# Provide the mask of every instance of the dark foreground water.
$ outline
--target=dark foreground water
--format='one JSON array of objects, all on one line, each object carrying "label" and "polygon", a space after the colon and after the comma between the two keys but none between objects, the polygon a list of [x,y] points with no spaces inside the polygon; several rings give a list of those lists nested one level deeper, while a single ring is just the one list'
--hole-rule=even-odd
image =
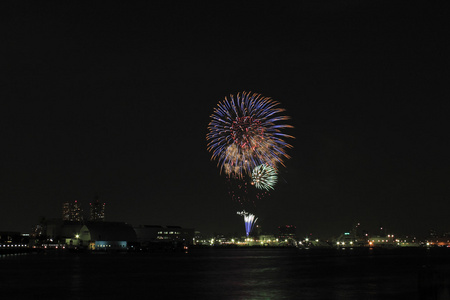
[{"label": "dark foreground water", "polygon": [[57,253],[0,256],[0,299],[6,299],[279,299],[450,299],[450,249],[401,249],[380,251],[368,250],[329,250],[325,251],[289,249],[212,249],[194,249],[187,253],[121,253],[111,254],[99,253],[93,254]]}]

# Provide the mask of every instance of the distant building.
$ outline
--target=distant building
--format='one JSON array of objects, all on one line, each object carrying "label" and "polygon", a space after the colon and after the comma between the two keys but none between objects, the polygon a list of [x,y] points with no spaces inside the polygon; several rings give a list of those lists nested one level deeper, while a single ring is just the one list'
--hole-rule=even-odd
[{"label": "distant building", "polygon": [[365,247],[369,246],[369,236],[367,232],[367,231],[361,229],[361,223],[357,222],[351,229],[351,230],[342,234],[335,240],[336,244],[336,246],[340,248],[351,247]]},{"label": "distant building", "polygon": [[63,203],[62,216],[62,220],[68,221],[70,220],[71,212],[71,203],[69,202],[65,202]]},{"label": "distant building", "polygon": [[210,245],[210,243],[211,239],[206,236],[205,236],[199,231],[195,231],[194,234],[194,244],[197,245]]},{"label": "distant building", "polygon": [[90,219],[88,220],[95,222],[104,221],[105,217],[105,203],[100,202],[98,196],[96,196],[94,201],[91,203],[90,204]]},{"label": "distant building", "polygon": [[1,231],[0,234],[0,248],[2,245],[6,245],[23,244],[28,243],[28,237],[27,237],[19,232]]},{"label": "distant building", "polygon": [[92,250],[127,250],[130,245],[134,244],[137,240],[136,234],[131,225],[123,222],[86,222],[80,230],[76,240],[68,241],[75,245],[77,243],[81,246],[87,247]]},{"label": "distant building", "polygon": [[351,247],[358,247],[367,245],[367,240],[364,242],[360,242],[362,241],[358,239],[358,237],[353,230],[350,232],[344,232],[346,233],[340,235],[336,240],[336,246],[340,248]]},{"label": "distant building", "polygon": [[296,226],[292,225],[284,225],[278,227],[278,239],[282,241],[284,240],[295,239],[296,239]]},{"label": "distant building", "polygon": [[77,234],[79,234],[80,230],[82,226],[82,222],[74,221],[70,221],[54,218],[56,219],[50,219],[46,221],[45,232],[44,234],[48,240],[52,242],[65,243],[66,239],[70,239],[75,238]]},{"label": "distant building", "polygon": [[65,202],[63,203],[62,216],[62,220],[65,221],[73,221],[80,222],[83,220],[82,211],[80,203],[76,200],[73,202]]},{"label": "distant building", "polygon": [[137,241],[136,234],[131,225],[123,222],[80,222],[64,221],[61,219],[50,219],[45,221],[45,231],[41,234],[45,236],[45,242],[49,247],[51,242],[51,244],[62,247],[68,246],[70,248],[75,247],[79,247],[92,250],[127,250],[130,245],[134,245]]},{"label": "distant building", "polygon": [[403,237],[396,238],[397,245],[401,247],[417,247],[421,246],[421,242],[414,236],[401,236]]},{"label": "distant building", "polygon": [[195,235],[195,230],[191,228],[184,228],[180,226],[172,226],[150,225],[141,225],[134,228],[136,233],[138,242],[144,246],[148,244],[162,242],[168,242],[181,243],[185,245],[192,245],[194,241]]},{"label": "distant building", "polygon": [[391,247],[398,246],[397,242],[398,241],[394,239],[394,235],[393,235],[387,234],[389,235],[373,235],[368,237],[369,245],[371,247]]},{"label": "distant building", "polygon": [[259,238],[259,242],[263,245],[273,245],[278,243],[278,239],[273,235],[268,234],[266,235],[260,235]]},{"label": "distant building", "polygon": [[430,230],[430,234],[426,239],[426,245],[429,246],[449,247],[450,247],[450,233],[445,233],[441,235],[438,235],[435,230]]},{"label": "distant building", "polygon": [[180,226],[168,226],[161,228],[162,229],[157,232],[157,239],[161,240],[165,240],[181,242],[185,244],[189,245],[193,244],[193,242],[195,235],[195,230],[191,228],[184,228]]},{"label": "distant building", "polygon": [[137,236],[137,240],[141,245],[147,243],[156,241],[158,236],[158,232],[162,232],[164,229],[164,227],[160,225],[139,225],[138,227],[134,227]]}]

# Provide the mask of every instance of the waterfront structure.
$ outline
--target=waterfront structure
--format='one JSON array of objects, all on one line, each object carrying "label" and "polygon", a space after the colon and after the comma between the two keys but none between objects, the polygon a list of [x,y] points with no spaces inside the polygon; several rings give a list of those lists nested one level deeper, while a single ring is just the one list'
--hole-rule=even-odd
[{"label": "waterfront structure", "polygon": [[346,233],[340,235],[336,240],[336,246],[340,248],[351,247],[357,247],[366,246],[367,244],[367,240],[363,241],[360,240],[357,235],[353,232],[344,232]]},{"label": "waterfront structure", "polygon": [[438,235],[435,231],[432,235],[431,233],[430,235],[426,240],[426,245],[429,246],[448,247],[450,247],[450,233],[445,233],[442,235]]},{"label": "waterfront structure", "polygon": [[92,203],[90,203],[90,219],[88,220],[95,222],[101,222],[105,220],[105,206],[106,204],[99,201],[99,197],[97,195]]},{"label": "waterfront structure", "polygon": [[369,236],[367,232],[367,231],[361,229],[361,223],[357,222],[351,229],[351,230],[342,234],[335,240],[336,246],[341,248],[350,247],[365,247],[370,246],[369,243]]},{"label": "waterfront structure", "polygon": [[81,222],[83,219],[82,213],[82,209],[80,203],[76,200],[72,201],[74,202],[65,202],[63,203],[62,216],[62,220],[65,221],[72,221]]},{"label": "waterfront structure", "polygon": [[69,248],[83,248],[93,250],[126,250],[129,245],[136,242],[136,234],[131,225],[123,222],[79,222],[65,221],[61,219],[48,219],[43,234],[46,238],[41,242],[41,246],[57,245],[63,248],[67,246]]},{"label": "waterfront structure", "polygon": [[286,241],[290,239],[296,239],[296,226],[292,225],[284,225],[278,227],[278,239],[281,241]]},{"label": "waterfront structure", "polygon": [[78,234],[71,240],[72,244],[87,248],[91,250],[105,250],[103,251],[118,250],[125,251],[132,245],[137,242],[136,234],[131,225],[123,222],[86,222],[80,229]]},{"label": "waterfront structure", "polygon": [[197,245],[208,245],[210,244],[210,240],[203,235],[200,231],[195,231],[194,234],[194,244]]},{"label": "waterfront structure", "polygon": [[29,234],[19,233],[21,232],[4,231],[0,231],[0,258],[4,254],[26,253],[29,249]]},{"label": "waterfront structure", "polygon": [[259,235],[258,237],[258,241],[259,241],[261,245],[267,246],[271,246],[279,244],[278,243],[278,239],[273,235],[268,234],[264,235]]},{"label": "waterfront structure", "polygon": [[163,231],[164,227],[160,225],[140,225],[136,227],[134,227],[137,237],[137,241],[142,245],[146,243],[152,242],[156,242],[158,236],[158,232]]},{"label": "waterfront structure", "polygon": [[55,242],[64,244],[67,239],[71,239],[75,237],[79,232],[82,226],[83,226],[82,222],[74,221],[67,221],[59,218],[50,219],[46,220],[44,229],[43,230],[43,235],[47,241],[51,242]]},{"label": "waterfront structure", "polygon": [[395,239],[396,243],[397,241],[397,246],[402,247],[420,247],[422,243],[414,236],[403,236]]},{"label": "waterfront structure", "polygon": [[180,243],[184,245],[192,245],[194,241],[195,235],[195,230],[192,228],[184,228],[180,226],[172,226],[150,225],[139,225],[138,227],[134,227],[137,236],[137,240],[140,244],[144,246],[154,243],[169,242],[176,243]]},{"label": "waterfront structure", "polygon": [[373,235],[368,237],[368,242],[370,247],[393,247],[398,246],[397,242],[398,241],[394,239],[394,235],[389,234],[387,235]]},{"label": "waterfront structure", "polygon": [[14,245],[28,245],[29,241],[29,235],[18,232],[8,231],[0,231],[0,247],[4,247]]}]

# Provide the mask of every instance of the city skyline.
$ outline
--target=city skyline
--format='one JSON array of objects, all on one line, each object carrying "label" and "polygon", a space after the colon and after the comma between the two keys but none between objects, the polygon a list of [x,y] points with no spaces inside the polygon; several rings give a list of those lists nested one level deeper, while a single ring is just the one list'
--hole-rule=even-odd
[{"label": "city skyline", "polygon": [[448,179],[447,111],[444,106],[448,88],[447,59],[448,45],[442,20],[443,13],[437,6],[404,6],[386,1],[363,3],[342,0],[334,3],[307,1],[295,4],[223,5],[217,9],[212,6],[127,4],[122,7],[79,4],[44,6],[15,3],[9,5],[6,21],[11,26],[3,28],[6,54],[3,58],[3,105],[0,111],[1,141],[0,230],[29,231],[41,216],[60,217],[62,201],[89,202],[97,192],[107,204],[107,220],[137,224],[178,224],[211,232],[243,232],[243,219],[235,213],[242,210],[229,196],[226,184],[207,148],[207,127],[215,106],[227,96],[250,90],[278,101],[291,118],[293,147],[286,152],[292,157],[280,171],[275,189],[260,201],[254,214],[265,229],[293,223],[301,231],[333,235],[359,221],[374,229],[382,225],[399,232],[422,235],[432,228],[445,232],[450,229],[446,212],[450,209]]},{"label": "city skyline", "polygon": [[[61,217],[50,216],[46,217],[40,216],[39,221],[35,223],[29,231],[21,232],[21,234],[28,234],[35,231],[38,226],[46,226],[47,221],[51,223],[69,221],[68,224],[77,223],[105,222],[116,223],[124,223],[132,226],[138,228],[142,226],[161,226],[176,227],[183,224],[169,224],[165,223],[157,224],[134,224],[121,219],[112,221],[105,219],[105,210],[106,202],[99,201],[99,197],[96,193],[94,200],[84,205],[86,208],[89,204],[89,212],[84,211],[82,202],[75,200],[71,202],[67,201],[62,203],[62,212]],[[450,231],[446,228],[424,228],[420,231],[422,235],[415,232],[400,232],[395,229],[384,226],[380,224],[378,227],[367,228],[364,224],[358,221],[352,222],[348,221],[349,226],[342,228],[336,228],[336,231],[325,232],[320,235],[314,230],[306,230],[306,228],[299,228],[296,237],[302,239],[309,238],[330,241],[337,240],[339,236],[348,235],[350,231],[354,235],[357,231],[362,237],[362,231],[367,236],[377,236],[381,237],[386,236],[407,237],[405,238],[413,237],[418,240],[425,240],[436,237],[449,237]],[[257,237],[260,235],[275,235],[280,232],[280,228],[293,228],[295,232],[297,227],[295,224],[280,224],[274,227],[266,228],[262,224],[258,224],[256,216],[243,210],[236,213],[245,218],[240,230],[230,232],[218,231],[214,232],[204,231],[203,228],[193,228],[198,232],[208,237],[224,236],[229,237],[251,237]],[[92,205],[97,203],[101,206]],[[12,230],[11,232],[20,232],[18,231]],[[7,232],[0,228],[0,231]]]}]

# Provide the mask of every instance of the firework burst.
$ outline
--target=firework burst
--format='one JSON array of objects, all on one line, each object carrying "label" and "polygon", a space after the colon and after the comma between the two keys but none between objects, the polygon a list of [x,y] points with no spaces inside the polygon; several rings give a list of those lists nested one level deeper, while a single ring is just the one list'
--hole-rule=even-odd
[{"label": "firework burst", "polygon": [[261,189],[269,190],[270,189],[274,189],[274,185],[276,184],[277,180],[277,170],[272,167],[268,165],[260,165],[253,169],[252,176],[252,184],[254,184],[256,188]]},{"label": "firework burst", "polygon": [[206,137],[208,141],[208,151],[212,152],[212,159],[217,159],[221,169],[227,174],[237,177],[242,177],[244,173],[251,175],[253,169],[257,166],[263,164],[276,168],[277,163],[283,164],[283,158],[289,158],[284,149],[292,147],[284,139],[293,137],[280,131],[293,126],[279,123],[289,119],[289,117],[281,115],[285,110],[277,107],[280,103],[259,94],[243,92],[242,94],[233,95],[218,104],[213,113],[208,128],[209,132]]}]

